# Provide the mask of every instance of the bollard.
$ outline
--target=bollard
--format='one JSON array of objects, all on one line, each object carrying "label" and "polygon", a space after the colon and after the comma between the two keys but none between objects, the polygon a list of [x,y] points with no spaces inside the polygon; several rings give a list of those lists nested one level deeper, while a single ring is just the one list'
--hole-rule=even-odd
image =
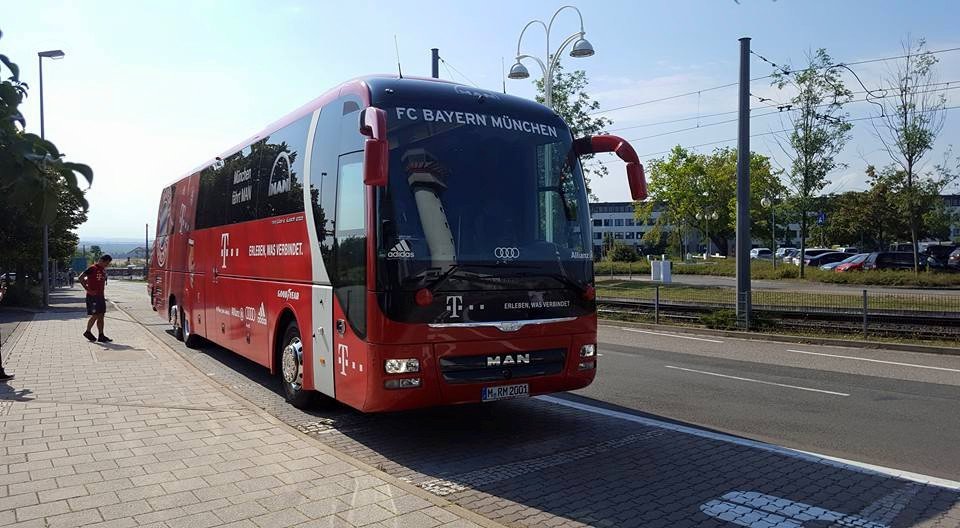
[{"label": "bollard", "polygon": [[863,320],[862,322],[863,326],[863,336],[866,340],[868,333],[868,294],[866,288],[862,292],[862,298]]},{"label": "bollard", "polygon": [[631,280],[632,280],[632,262],[628,262],[628,279]]},{"label": "bollard", "polygon": [[655,324],[659,324],[659,317],[660,291],[660,287],[658,284],[655,288],[655,298],[654,300],[655,304],[654,308],[655,308],[654,312],[655,318]]}]

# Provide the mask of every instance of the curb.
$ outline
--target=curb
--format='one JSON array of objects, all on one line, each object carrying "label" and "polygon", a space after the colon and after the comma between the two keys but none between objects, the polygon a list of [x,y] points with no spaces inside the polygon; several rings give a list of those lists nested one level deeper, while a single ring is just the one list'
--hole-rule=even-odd
[{"label": "curb", "polygon": [[881,349],[931,354],[960,356],[960,346],[955,348],[926,345],[853,340],[834,338],[822,338],[738,331],[720,330],[705,328],[623,321],[612,319],[598,319],[602,323],[607,325],[626,326],[655,330],[667,330],[679,333],[729,337],[750,340],[756,340],[818,345],[873,349]]},{"label": "curb", "polygon": [[486,528],[509,528],[504,525],[491,520],[454,503],[426,491],[419,487],[399,479],[351,456],[336,450],[316,438],[300,431],[261,408],[234,391],[217,379],[209,376],[188,360],[177,350],[161,340],[144,326],[144,324],[122,308],[115,301],[110,301],[116,309],[125,315],[156,343],[175,357],[180,362],[199,374],[205,379],[213,383],[229,398],[248,410],[274,425],[287,430],[290,434],[315,445],[326,453],[365,471],[389,484],[427,501],[459,517]]}]

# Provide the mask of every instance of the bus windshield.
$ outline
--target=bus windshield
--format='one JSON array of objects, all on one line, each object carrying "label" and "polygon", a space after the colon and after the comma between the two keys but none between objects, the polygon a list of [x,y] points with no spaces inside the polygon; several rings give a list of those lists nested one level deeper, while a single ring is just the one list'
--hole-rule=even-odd
[{"label": "bus windshield", "polygon": [[448,274],[452,271],[490,274],[493,267],[512,277],[555,277],[560,282],[572,280],[580,284],[592,281],[588,204],[579,162],[572,150],[570,132],[559,118],[545,112],[533,117],[485,114],[451,108],[387,108],[390,146],[389,185],[379,193],[379,252],[381,286],[408,289],[420,287],[433,276]]}]

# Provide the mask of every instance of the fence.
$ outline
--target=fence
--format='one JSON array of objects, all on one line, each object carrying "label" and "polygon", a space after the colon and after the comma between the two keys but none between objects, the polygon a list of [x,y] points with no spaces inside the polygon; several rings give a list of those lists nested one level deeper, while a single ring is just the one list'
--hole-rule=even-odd
[{"label": "fence", "polygon": [[[960,337],[960,294],[871,292],[865,289],[858,292],[807,292],[764,290],[753,290],[751,309],[755,327],[787,326],[837,330],[847,333],[856,332],[866,337],[871,334]],[[625,282],[617,286],[599,286],[597,299],[601,309],[613,312],[630,312],[652,316],[656,324],[663,318],[705,321],[718,313],[736,311],[735,290],[721,287],[699,288],[679,285],[667,286]]]}]

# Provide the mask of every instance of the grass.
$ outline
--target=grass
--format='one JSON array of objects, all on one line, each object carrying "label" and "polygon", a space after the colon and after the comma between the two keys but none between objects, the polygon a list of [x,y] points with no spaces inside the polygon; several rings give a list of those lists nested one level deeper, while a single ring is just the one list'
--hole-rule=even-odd
[{"label": "grass", "polygon": [[[735,289],[731,287],[713,286],[697,286],[678,284],[660,285],[646,281],[611,280],[600,277],[596,284],[598,298],[617,298],[653,301],[659,285],[660,303],[690,303],[735,306]],[[861,310],[863,305],[862,293],[806,292],[771,290],[756,290],[752,292],[754,309],[761,309],[765,307],[800,308],[812,311],[838,309]],[[945,313],[960,313],[960,293],[954,295],[936,294],[908,294],[868,293],[868,310],[919,311]]]},{"label": "grass", "polygon": [[[908,271],[890,271],[882,270],[840,273],[806,267],[804,280],[823,283],[942,288],[960,287],[960,273],[922,272],[918,274]],[[717,259],[704,262],[673,262],[672,273],[678,275],[736,276],[736,261],[732,259]],[[778,280],[783,279],[799,279],[799,267],[789,264],[779,263],[775,269],[771,262],[756,260],[751,262],[751,278],[756,279]],[[595,274],[600,278],[611,275],[649,275],[651,266],[646,260],[634,262],[616,262],[602,261],[595,264]]]}]

